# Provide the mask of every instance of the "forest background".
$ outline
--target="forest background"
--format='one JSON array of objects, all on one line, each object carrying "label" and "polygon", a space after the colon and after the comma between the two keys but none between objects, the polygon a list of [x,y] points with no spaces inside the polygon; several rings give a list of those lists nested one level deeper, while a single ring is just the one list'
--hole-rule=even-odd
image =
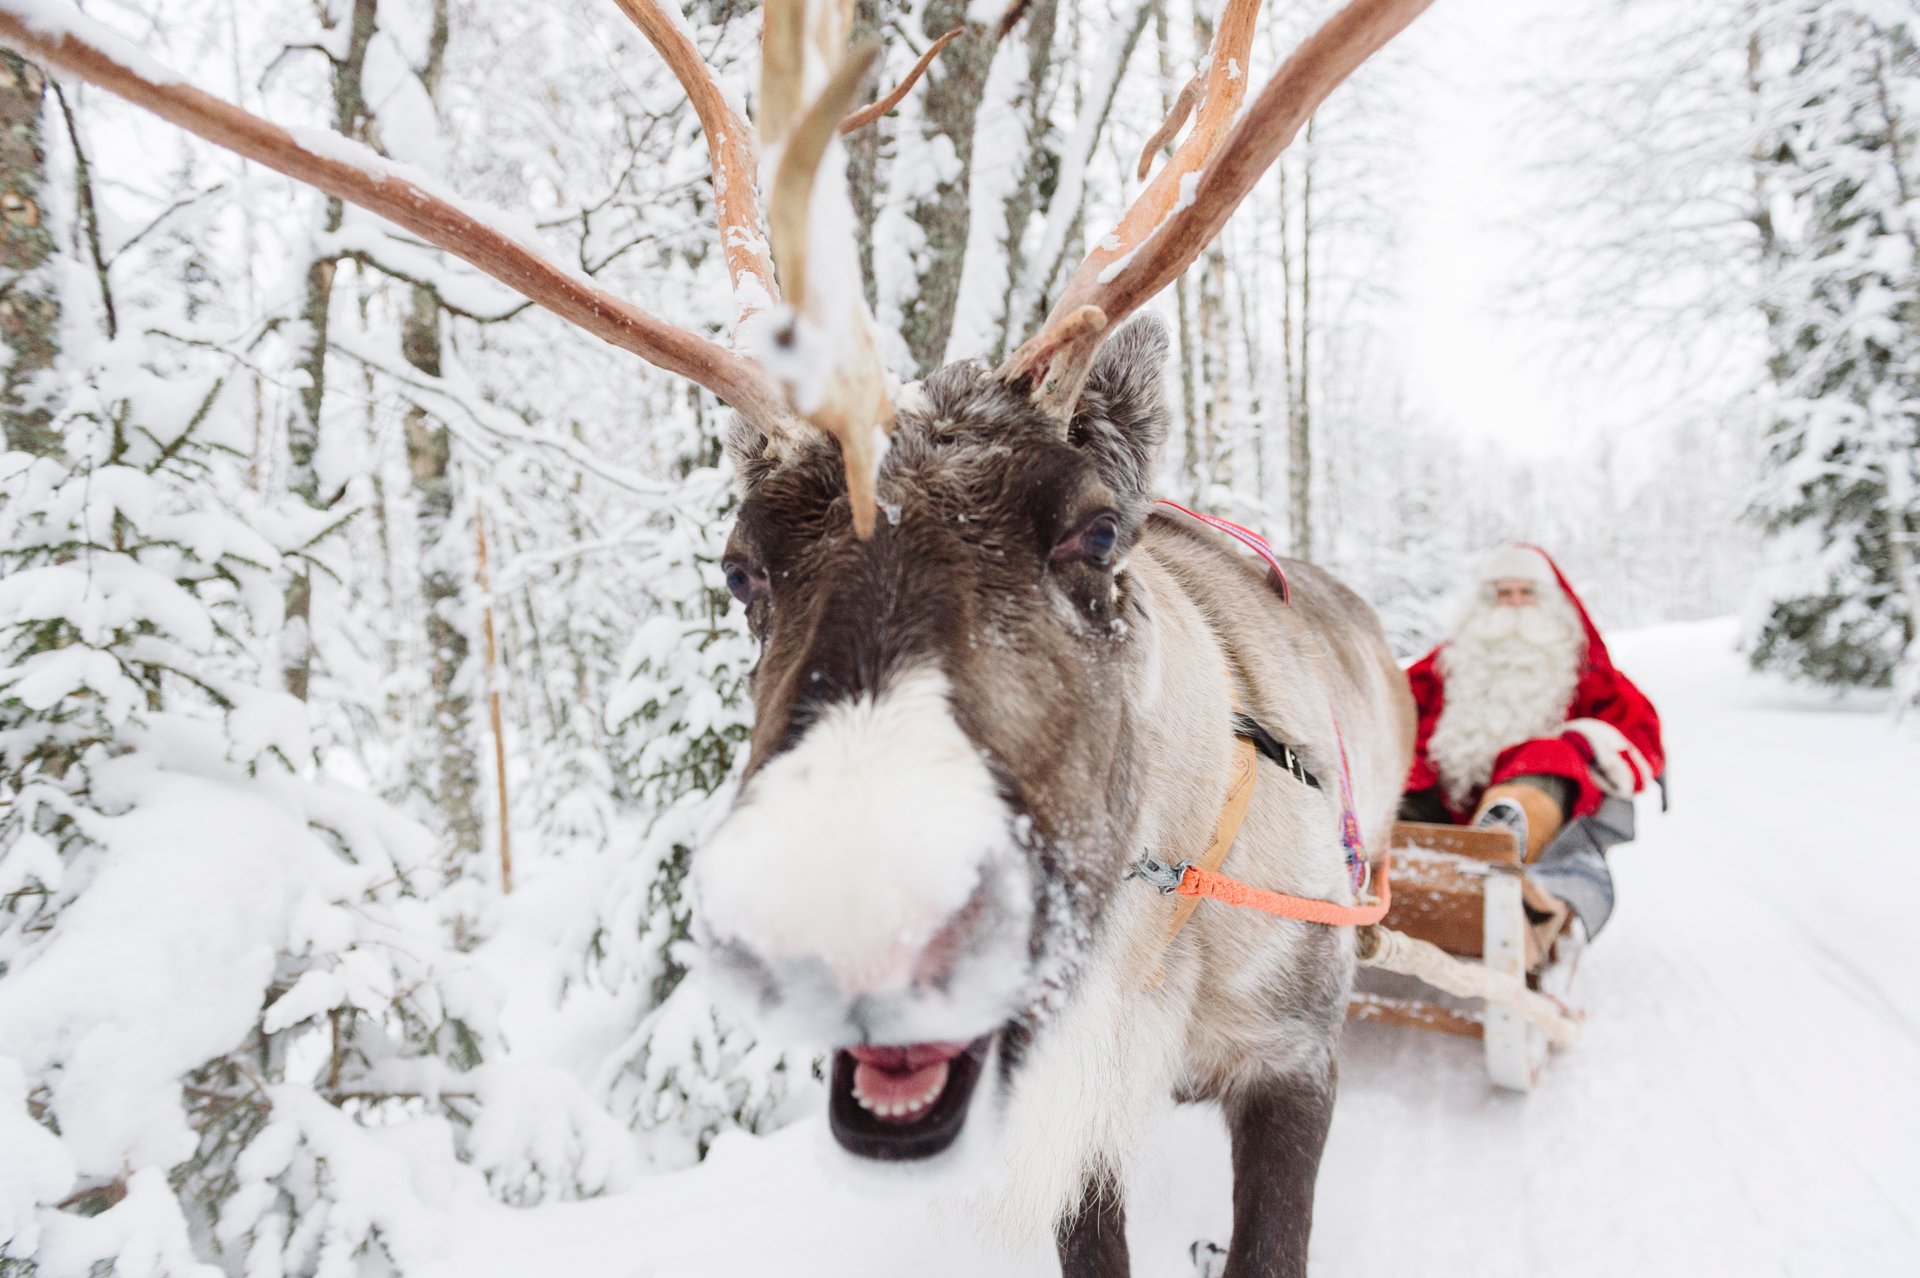
[{"label": "forest background", "polygon": [[[0,54],[0,420],[0,1273],[400,1273],[431,1253],[429,1221],[463,1195],[526,1204],[600,1194],[696,1161],[723,1129],[770,1130],[810,1103],[813,1067],[758,1046],[711,1008],[689,950],[681,882],[739,762],[752,651],[716,566],[733,496],[712,399],[574,330],[393,227]],[[1473,557],[1512,536],[1552,549],[1608,628],[1739,613],[1751,661],[1818,684],[1874,690],[1898,715],[1920,703],[1920,206],[1920,63],[1912,5],[1868,0],[1597,0],[1528,18],[1493,0],[1445,0],[1335,95],[1198,264],[1154,306],[1175,330],[1175,432],[1162,492],[1269,531],[1276,543],[1331,567],[1378,606],[1403,657],[1433,641]],[[732,317],[704,143],[679,86],[612,0],[46,0],[6,0],[13,12],[85,14],[188,80],[313,138],[331,130],[374,148],[615,293],[723,340]],[[895,373],[911,379],[955,357],[997,357],[1035,325],[1066,271],[1136,189],[1135,164],[1209,45],[1213,7],[1180,0],[1033,0],[1003,36],[997,4],[862,0],[859,25],[884,39],[889,85],[945,30],[964,31],[896,111],[848,139],[864,281]],[[701,51],[745,101],[760,23],[751,0],[701,0],[683,15]],[[1332,7],[1278,4],[1259,35],[1255,81]]]}]

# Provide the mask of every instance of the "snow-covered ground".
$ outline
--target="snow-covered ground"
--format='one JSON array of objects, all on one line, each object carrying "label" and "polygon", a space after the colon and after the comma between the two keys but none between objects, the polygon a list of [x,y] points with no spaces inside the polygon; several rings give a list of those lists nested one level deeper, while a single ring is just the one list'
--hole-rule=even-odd
[{"label": "snow-covered ground", "polygon": [[[1751,678],[1734,652],[1732,624],[1716,621],[1618,636],[1613,652],[1665,714],[1675,805],[1664,817],[1643,802],[1641,839],[1614,854],[1621,904],[1606,935],[1586,957],[1579,997],[1591,1014],[1586,1036],[1527,1098],[1494,1092],[1485,1081],[1478,1043],[1380,1026],[1349,1027],[1333,1138],[1320,1181],[1313,1253],[1316,1274],[1339,1277],[1913,1274],[1920,1251],[1920,990],[1906,931],[1920,888],[1920,850],[1905,809],[1920,785],[1920,748],[1871,705],[1837,705]],[[872,1198],[823,1172],[817,1118],[765,1138],[725,1137],[704,1164],[599,1200],[520,1211],[497,1207],[458,1222],[446,1278],[550,1272],[584,1278],[682,1278],[689,1275],[1050,1275],[1052,1256],[1007,1257],[909,1198]],[[1195,1239],[1225,1241],[1230,1226],[1225,1133],[1210,1109],[1169,1114],[1135,1166],[1128,1210],[1136,1275],[1185,1277]]]}]

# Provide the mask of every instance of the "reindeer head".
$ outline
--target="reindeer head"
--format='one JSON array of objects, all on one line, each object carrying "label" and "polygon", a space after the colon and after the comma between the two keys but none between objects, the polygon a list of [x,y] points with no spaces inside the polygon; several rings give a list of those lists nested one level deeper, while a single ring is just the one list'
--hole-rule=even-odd
[{"label": "reindeer head", "polygon": [[724,566],[763,651],[753,682],[756,716],[748,774],[730,818],[695,861],[696,896],[720,972],[783,1035],[835,1053],[832,1129],[850,1151],[888,1159],[935,1153],[958,1133],[994,1033],[1027,1026],[1048,989],[1064,981],[1107,893],[1131,829],[1133,723],[1140,643],[1151,634],[1126,573],[1167,419],[1159,381],[1168,343],[1157,320],[1133,323],[1100,353],[1073,421],[1064,425],[982,364],[942,368],[900,413],[877,479],[881,516],[871,537],[857,535],[838,452],[823,439],[772,463],[757,431],[744,427],[734,439],[744,498]]},{"label": "reindeer head", "polygon": [[618,0],[685,85],[709,140],[722,245],[741,318],[764,311],[753,361],[598,290],[342,139],[311,144],[105,46],[69,22],[45,30],[0,11],[0,40],[38,62],[100,85],[203,137],[398,222],[584,328],[714,392],[744,418],[732,442],[744,498],[724,569],[762,646],[749,770],[731,815],[695,864],[696,885],[718,970],[771,1025],[834,1054],[832,1128],[847,1150],[875,1159],[929,1158],[960,1134],[993,1051],[1007,1062],[1064,986],[1133,848],[1137,684],[1152,668],[1154,632],[1128,577],[1166,419],[1159,383],[1166,336],[1151,322],[1110,330],[1189,266],[1327,93],[1431,0],[1354,0],[1292,55],[1238,122],[1257,0],[1231,0],[1218,27],[1192,132],[1073,277],[1043,328],[998,371],[967,362],[942,369],[901,404],[889,393],[853,267],[837,133],[876,112],[847,113],[875,51],[847,48],[852,0],[767,0],[759,125],[771,201],[762,238],[752,136],[659,0]]}]

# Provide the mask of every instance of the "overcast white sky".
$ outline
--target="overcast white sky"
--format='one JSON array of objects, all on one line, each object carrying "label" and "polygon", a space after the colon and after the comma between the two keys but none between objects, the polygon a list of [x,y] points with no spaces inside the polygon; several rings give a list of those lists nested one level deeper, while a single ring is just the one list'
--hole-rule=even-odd
[{"label": "overcast white sky", "polygon": [[[1540,266],[1520,225],[1553,195],[1525,142],[1541,97],[1527,89],[1578,72],[1581,46],[1566,39],[1579,8],[1598,8],[1601,0],[1569,0],[1551,10],[1506,0],[1440,0],[1408,33],[1435,79],[1423,88],[1414,201],[1420,206],[1409,238],[1404,295],[1411,321],[1408,370],[1410,399],[1442,427],[1546,456],[1601,433],[1627,441],[1648,438],[1648,429],[1682,390],[1673,373],[1654,380],[1644,368],[1596,367],[1578,355],[1521,293]],[[1559,298],[1556,304],[1573,307],[1579,298]]]}]

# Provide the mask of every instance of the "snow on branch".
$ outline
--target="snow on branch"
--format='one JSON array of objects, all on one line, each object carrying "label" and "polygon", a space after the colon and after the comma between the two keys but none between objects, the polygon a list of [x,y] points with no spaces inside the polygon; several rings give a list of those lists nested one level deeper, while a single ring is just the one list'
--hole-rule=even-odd
[{"label": "snow on branch", "polygon": [[[1360,65],[1429,6],[1432,0],[1353,0],[1293,52],[1230,133],[1226,131],[1245,91],[1247,56],[1259,0],[1231,0],[1216,33],[1204,97],[1189,137],[1108,235],[1087,255],[1050,311],[1047,323],[1005,363],[1001,376],[1033,385],[1037,399],[1057,416],[1069,415],[1105,333],[1177,278],[1217,235],[1236,208],[1327,96]],[[1105,321],[1091,323],[1093,310]]]},{"label": "snow on branch", "polygon": [[0,0],[0,42],[34,61],[100,87],[208,141],[381,216],[462,259],[569,322],[665,370],[703,386],[765,430],[792,430],[791,418],[780,393],[762,370],[716,343],[664,321],[574,275],[441,194],[434,193],[400,167],[338,134],[308,130],[290,132],[185,83],[128,47],[117,36],[69,6],[37,0]]}]

